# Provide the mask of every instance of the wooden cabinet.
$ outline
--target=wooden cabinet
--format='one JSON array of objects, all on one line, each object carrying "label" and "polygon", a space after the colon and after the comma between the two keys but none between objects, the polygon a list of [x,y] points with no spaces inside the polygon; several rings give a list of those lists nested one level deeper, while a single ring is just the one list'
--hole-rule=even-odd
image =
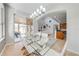
[{"label": "wooden cabinet", "polygon": [[57,29],[56,35],[56,39],[62,39],[62,41],[65,37],[66,39],[66,23],[60,23],[59,27],[61,28],[58,30]]},{"label": "wooden cabinet", "polygon": [[63,40],[64,38],[65,37],[63,32],[59,31],[57,32],[56,33],[56,39],[60,39]]},{"label": "wooden cabinet", "polygon": [[66,23],[60,23],[60,30],[65,29],[66,29]]}]

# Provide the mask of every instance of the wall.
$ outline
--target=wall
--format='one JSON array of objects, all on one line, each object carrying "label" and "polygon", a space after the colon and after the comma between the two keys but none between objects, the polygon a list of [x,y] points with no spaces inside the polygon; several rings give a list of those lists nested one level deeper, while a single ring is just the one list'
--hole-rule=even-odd
[{"label": "wall", "polygon": [[14,18],[15,20],[14,15],[14,9],[11,9],[13,8],[6,6],[8,5],[5,5],[6,11],[5,10],[6,14],[6,43],[10,44],[8,43],[14,43]]},{"label": "wall", "polygon": [[67,49],[71,50],[78,53],[79,51],[79,6],[78,8],[79,4],[57,4],[53,10],[55,11],[58,10],[63,10],[63,9],[67,11],[67,41],[68,39]]}]

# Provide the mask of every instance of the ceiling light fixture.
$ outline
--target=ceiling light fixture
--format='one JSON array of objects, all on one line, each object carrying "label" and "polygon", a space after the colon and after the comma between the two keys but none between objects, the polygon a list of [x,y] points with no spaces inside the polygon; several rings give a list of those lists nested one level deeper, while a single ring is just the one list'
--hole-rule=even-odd
[{"label": "ceiling light fixture", "polygon": [[40,8],[35,11],[31,14],[30,18],[34,18],[39,16],[45,13],[46,11],[46,10],[41,4]]}]

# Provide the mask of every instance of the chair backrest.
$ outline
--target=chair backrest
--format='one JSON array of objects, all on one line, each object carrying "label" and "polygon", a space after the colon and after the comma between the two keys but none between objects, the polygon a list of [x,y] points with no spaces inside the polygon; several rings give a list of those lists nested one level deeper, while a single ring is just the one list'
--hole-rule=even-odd
[{"label": "chair backrest", "polygon": [[48,35],[45,33],[40,34],[40,33],[38,34],[42,36],[40,40],[37,42],[41,45],[42,45],[46,43],[47,43],[48,39]]}]

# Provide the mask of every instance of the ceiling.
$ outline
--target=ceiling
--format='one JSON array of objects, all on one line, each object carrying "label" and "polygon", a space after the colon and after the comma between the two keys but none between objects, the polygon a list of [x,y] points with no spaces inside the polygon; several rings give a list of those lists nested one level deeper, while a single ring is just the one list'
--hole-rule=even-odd
[{"label": "ceiling", "polygon": [[25,15],[27,15],[27,18],[29,16],[41,6],[39,5],[43,5],[46,9],[46,12],[49,8],[47,7],[51,4],[47,3],[42,4],[44,3],[8,3],[7,5],[13,8],[17,11],[18,14],[19,12]]},{"label": "ceiling", "polygon": [[[28,17],[35,11],[40,7],[41,4],[42,5],[46,8],[46,12],[54,9],[54,8],[58,8],[58,7],[61,8],[62,7],[63,8],[64,6],[69,7],[69,6],[71,7],[71,6],[73,6],[73,5],[77,5],[77,4],[67,4],[67,3],[6,3],[9,6],[13,8],[16,10],[16,12],[19,15],[21,14],[22,16]],[[79,4],[78,5],[79,5]]]},{"label": "ceiling", "polygon": [[54,9],[52,8],[55,8],[57,6],[62,5],[60,6],[64,5],[68,5],[66,4],[54,3],[7,3],[7,5],[15,9],[18,14],[20,13],[26,16],[27,17],[28,17],[35,11],[39,8],[40,8],[40,4],[41,5],[45,8],[46,8],[46,12],[52,10]]}]

